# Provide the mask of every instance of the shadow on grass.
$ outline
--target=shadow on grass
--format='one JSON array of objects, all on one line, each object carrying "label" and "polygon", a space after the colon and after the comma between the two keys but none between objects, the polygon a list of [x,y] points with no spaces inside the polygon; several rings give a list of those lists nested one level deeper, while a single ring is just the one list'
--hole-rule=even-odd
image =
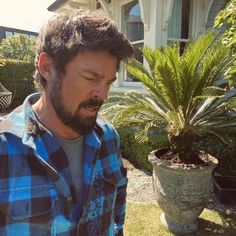
[{"label": "shadow on grass", "polygon": [[[186,236],[235,236],[236,234],[236,220],[228,217],[229,218],[225,218],[221,219],[224,220],[224,224],[222,225],[219,224],[205,219],[199,218],[198,221],[198,228],[197,232],[190,234],[185,235]],[[183,235],[175,234],[172,235],[177,236],[183,236]]]},{"label": "shadow on grass", "polygon": [[236,217],[232,218],[227,217],[227,219],[224,215],[224,218],[221,218],[223,222],[224,221],[223,225],[213,222],[212,221],[200,218],[198,220],[199,227],[198,228],[199,230],[194,234],[191,235],[202,236],[209,236],[214,235],[214,236],[218,235],[231,236],[235,236],[236,234],[236,229],[235,225]]},{"label": "shadow on grass", "polygon": [[235,231],[236,234],[236,214],[231,215],[233,216],[230,215],[230,216],[226,214],[221,212],[222,213],[218,213],[221,218],[222,221],[225,226],[233,228]]},{"label": "shadow on grass", "polygon": [[227,215],[223,213],[218,213],[222,221],[222,224],[220,224],[201,218],[198,219],[198,230],[197,232],[193,234],[189,234],[188,236],[221,236],[219,235],[226,236],[235,236],[236,234],[236,215],[230,216]]}]

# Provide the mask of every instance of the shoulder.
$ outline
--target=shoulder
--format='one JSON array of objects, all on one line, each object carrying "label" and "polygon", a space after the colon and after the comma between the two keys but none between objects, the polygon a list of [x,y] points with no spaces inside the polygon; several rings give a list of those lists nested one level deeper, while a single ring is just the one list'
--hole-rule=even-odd
[{"label": "shoulder", "polygon": [[5,135],[6,134],[0,134],[0,154],[4,154],[6,151],[7,143],[7,139]]},{"label": "shoulder", "polygon": [[20,106],[10,113],[1,119],[0,126],[0,134],[6,133],[10,133],[15,134],[18,136],[21,135],[22,130],[24,130],[24,125],[25,127],[24,120],[24,116],[22,112],[22,106]]},{"label": "shoulder", "polygon": [[116,130],[113,125],[106,120],[103,116],[98,116],[97,123],[97,124],[101,129],[103,133],[103,137],[106,139],[119,139],[119,136]]}]

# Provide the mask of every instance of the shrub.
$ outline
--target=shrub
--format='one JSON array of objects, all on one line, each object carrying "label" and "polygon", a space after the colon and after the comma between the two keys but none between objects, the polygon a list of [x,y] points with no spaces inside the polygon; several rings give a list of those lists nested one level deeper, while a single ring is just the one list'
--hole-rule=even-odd
[{"label": "shrub", "polygon": [[10,91],[13,93],[13,99],[11,104],[9,108],[8,107],[9,110],[14,108],[19,105],[24,101],[25,97],[34,91],[35,91],[34,86],[33,77],[34,69],[35,71],[33,62],[15,60],[13,59],[0,59],[0,64],[3,64],[0,68],[0,81],[3,85],[5,87]]},{"label": "shrub", "polygon": [[122,157],[126,158],[127,159],[134,164],[135,167],[148,171],[152,171],[152,166],[150,162],[148,160],[148,154],[153,150],[159,148],[161,148],[167,145],[167,140],[168,139],[163,136],[158,134],[156,135],[152,135],[149,139],[149,140],[143,143],[139,143],[135,138],[135,131],[134,129],[125,127],[126,128],[118,128],[117,130],[120,136],[121,142],[121,151]]},{"label": "shrub", "polygon": [[231,134],[231,141],[227,143],[221,142],[223,141],[218,138],[217,138],[212,135],[208,135],[200,138],[197,142],[198,142],[197,147],[198,148],[208,153],[209,153],[217,158],[219,162],[218,165],[215,170],[218,173],[224,175],[235,175],[236,177],[236,141],[235,143],[236,138],[236,134]]},{"label": "shrub", "polygon": [[35,56],[35,50],[34,52],[35,44],[36,40],[23,35],[13,35],[9,37],[8,36],[5,40],[4,38],[0,44],[0,58],[14,59],[21,60],[33,61]]}]

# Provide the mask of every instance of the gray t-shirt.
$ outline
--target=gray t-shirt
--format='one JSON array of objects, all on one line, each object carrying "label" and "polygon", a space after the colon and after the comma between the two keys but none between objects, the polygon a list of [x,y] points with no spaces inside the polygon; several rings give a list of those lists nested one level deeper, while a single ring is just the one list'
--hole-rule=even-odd
[{"label": "gray t-shirt", "polygon": [[75,189],[77,201],[80,203],[82,202],[82,197],[83,177],[83,137],[80,137],[74,140],[67,140],[63,138],[55,136],[58,141],[61,145],[65,152],[69,162],[69,167],[71,171],[72,179]]}]

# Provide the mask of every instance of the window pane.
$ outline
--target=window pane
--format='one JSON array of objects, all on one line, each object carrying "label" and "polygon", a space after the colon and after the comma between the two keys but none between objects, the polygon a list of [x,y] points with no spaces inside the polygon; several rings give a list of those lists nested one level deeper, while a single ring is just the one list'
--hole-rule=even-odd
[{"label": "window pane", "polygon": [[96,9],[100,9],[102,7],[100,1],[98,0],[96,2]]},{"label": "window pane", "polygon": [[171,18],[168,25],[168,38],[167,45],[177,42],[175,41],[180,42],[180,52],[181,54],[184,50],[185,46],[188,41],[191,34],[191,30],[193,10],[193,1],[189,0],[174,0],[173,8],[172,11]]},{"label": "window pane", "polygon": [[5,31],[5,38],[6,38],[13,35],[13,32],[7,31]]},{"label": "window pane", "polygon": [[173,38],[180,39],[181,29],[182,10],[182,0],[174,0],[174,2],[171,17],[168,26],[168,38]]},{"label": "window pane", "polygon": [[31,38],[35,39],[37,36],[29,34],[29,38]]},{"label": "window pane", "polygon": [[138,0],[134,0],[136,1],[132,1],[122,6],[122,15],[123,31],[131,41],[143,40],[144,36],[144,32],[143,25],[141,18],[140,6],[139,5]]}]

